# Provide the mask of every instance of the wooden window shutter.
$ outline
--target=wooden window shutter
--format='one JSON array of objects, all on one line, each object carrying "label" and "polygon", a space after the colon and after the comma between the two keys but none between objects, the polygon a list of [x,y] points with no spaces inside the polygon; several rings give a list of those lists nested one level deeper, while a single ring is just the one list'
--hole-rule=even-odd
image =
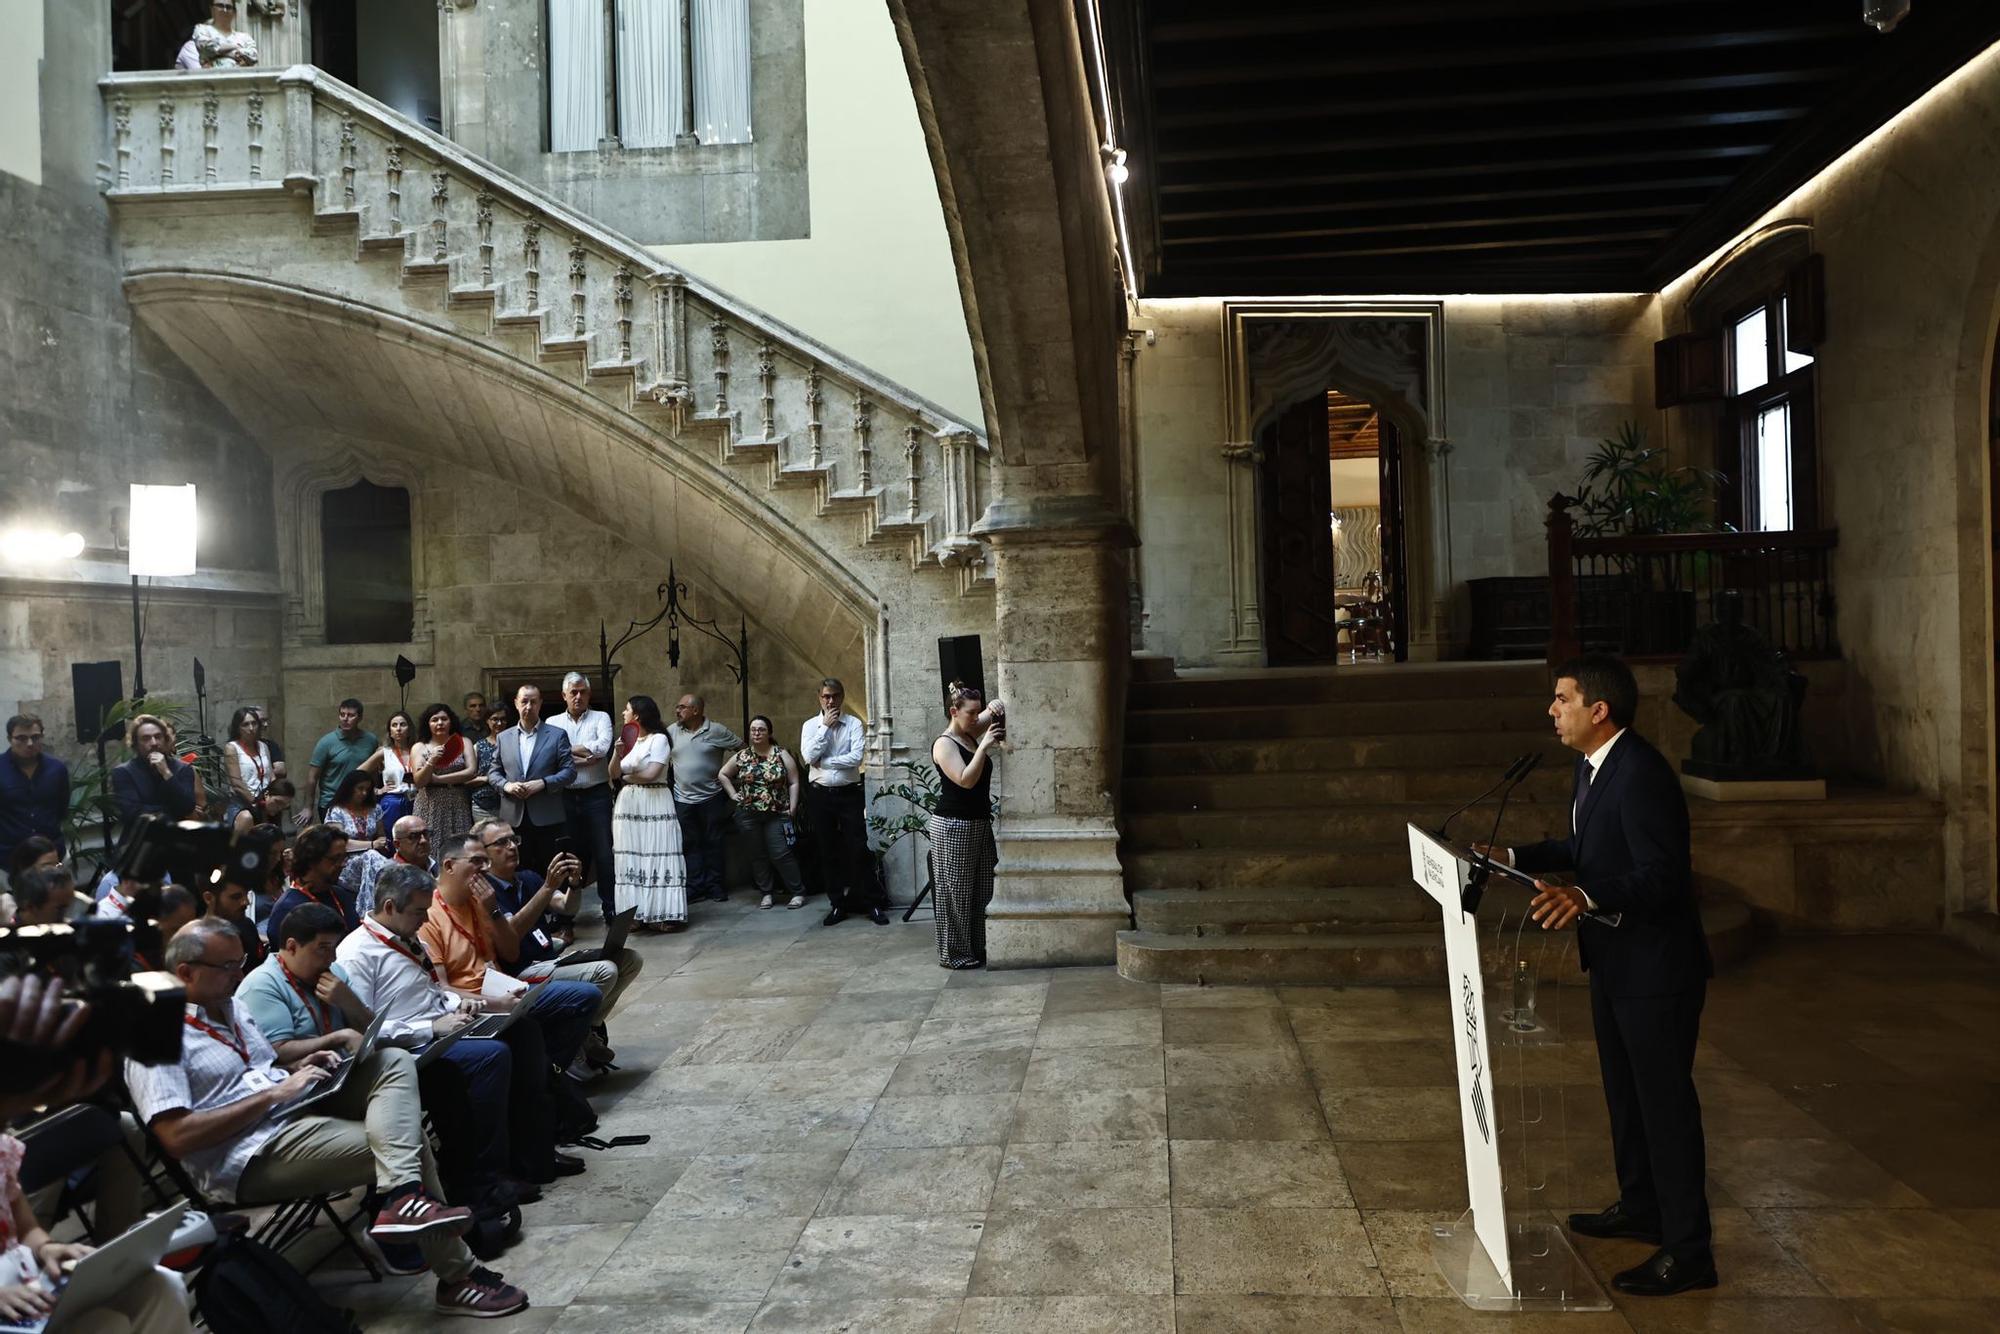
[{"label": "wooden window shutter", "polygon": [[1718,331],[1705,333],[1684,333],[1670,336],[1655,343],[1655,388],[1656,408],[1666,408],[1723,398],[1726,392],[1723,334]]},{"label": "wooden window shutter", "polygon": [[1823,256],[1815,252],[1786,273],[1784,288],[1787,309],[1786,336],[1787,349],[1793,353],[1811,354],[1825,339],[1824,270]]}]

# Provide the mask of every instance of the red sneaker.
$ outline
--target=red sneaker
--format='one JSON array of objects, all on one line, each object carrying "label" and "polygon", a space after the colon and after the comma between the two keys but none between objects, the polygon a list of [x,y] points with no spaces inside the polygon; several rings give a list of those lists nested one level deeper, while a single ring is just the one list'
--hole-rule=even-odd
[{"label": "red sneaker", "polygon": [[440,1314],[484,1318],[495,1318],[509,1316],[527,1308],[530,1303],[524,1291],[505,1282],[502,1276],[490,1270],[476,1267],[458,1280],[438,1280],[435,1308]]},{"label": "red sneaker", "polygon": [[461,1232],[470,1227],[473,1217],[469,1208],[448,1205],[429,1196],[421,1190],[413,1190],[387,1202],[378,1214],[369,1230],[372,1237],[401,1239],[441,1230]]}]

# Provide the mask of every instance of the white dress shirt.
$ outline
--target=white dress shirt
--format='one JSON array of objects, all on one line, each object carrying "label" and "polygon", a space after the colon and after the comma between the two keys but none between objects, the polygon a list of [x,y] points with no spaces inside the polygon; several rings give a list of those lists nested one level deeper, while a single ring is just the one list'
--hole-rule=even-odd
[{"label": "white dress shirt", "polygon": [[433,1021],[460,1008],[460,996],[443,985],[443,972],[430,957],[421,939],[396,936],[378,920],[370,919],[340,942],[335,955],[356,998],[383,1020],[381,1039],[391,1045],[421,1047],[434,1039]]},{"label": "white dress shirt", "polygon": [[1572,821],[1573,833],[1576,833],[1577,815],[1602,765],[1613,747],[1624,734],[1626,729],[1621,728],[1597,749],[1587,755],[1588,773],[1588,781],[1580,792],[1572,810]]},{"label": "white dress shirt", "polygon": [[[142,1122],[149,1124],[164,1111],[202,1112],[224,1108],[284,1081],[288,1073],[275,1067],[276,1053],[243,1004],[232,998],[227,1003],[232,1020],[220,1024],[202,1006],[187,1005],[180,1063],[150,1067],[130,1060],[125,1061],[126,1084]],[[245,1167],[285,1123],[266,1117],[230,1141],[187,1153],[180,1160],[203,1192],[222,1202],[232,1202]],[[210,1029],[229,1035],[227,1042],[211,1035]]]},{"label": "white dress shirt", "polygon": [[544,723],[539,725],[532,731],[516,725],[520,771],[524,780],[529,772],[532,758],[536,748],[536,743],[540,738]]},{"label": "white dress shirt", "polygon": [[812,717],[803,725],[800,752],[809,765],[809,781],[824,787],[843,787],[860,783],[865,744],[865,725],[860,718],[850,713],[843,713],[837,726],[830,728],[819,714]]},{"label": "white dress shirt", "polygon": [[547,721],[566,734],[572,747],[584,747],[598,757],[590,764],[576,763],[576,779],[570,786],[571,791],[597,787],[608,781],[608,760],[613,738],[613,729],[607,712],[587,709],[581,718],[574,718],[565,710]]}]

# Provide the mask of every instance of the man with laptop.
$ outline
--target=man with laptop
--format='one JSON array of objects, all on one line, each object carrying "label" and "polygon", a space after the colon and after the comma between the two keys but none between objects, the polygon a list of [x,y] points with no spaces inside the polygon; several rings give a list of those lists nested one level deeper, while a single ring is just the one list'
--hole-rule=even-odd
[{"label": "man with laptop", "polygon": [[[487,1015],[507,1012],[513,1001],[463,995],[447,988],[419,933],[432,908],[434,878],[420,867],[398,864],[377,878],[375,912],[337,947],[335,966],[344,972],[349,989],[383,1021],[382,1041],[418,1051],[420,1074],[445,1064],[465,1067],[473,1105],[489,1132],[480,1158],[505,1163],[513,1175],[534,1187],[584,1170],[583,1159],[555,1151],[555,1112],[548,1084],[551,1069],[541,1023],[531,1015],[519,1015],[497,1038],[469,1037],[466,1031]],[[540,1192],[516,1189],[517,1198],[529,1203]],[[500,1077],[475,1076],[474,1070],[497,1070]]]},{"label": "man with laptop", "polygon": [[317,1051],[285,1067],[248,1008],[233,997],[244,947],[235,930],[225,921],[202,917],[182,928],[166,948],[166,963],[187,991],[181,1062],[154,1067],[126,1061],[125,1079],[141,1119],[204,1194],[219,1202],[272,1202],[374,1185],[384,1201],[368,1232],[377,1238],[415,1243],[438,1278],[434,1303],[440,1314],[498,1316],[526,1308],[528,1297],[493,1271],[478,1267],[459,1235],[472,1223],[471,1212],[444,1202],[421,1124],[414,1056],[400,1048],[377,1048],[360,1059],[336,1096],[313,1112],[292,1115],[287,1107],[330,1076],[340,1061],[331,1050]]},{"label": "man with laptop", "polygon": [[[514,940],[512,925],[485,876],[491,861],[477,838],[469,834],[448,838],[438,850],[439,868],[430,910],[417,932],[450,989],[467,998],[509,1002],[528,990],[528,984],[509,975],[499,965],[501,939]],[[526,1002],[541,1024],[549,1060],[564,1071],[577,1061],[588,1029],[604,997],[598,988],[586,982],[553,979],[543,983]]]},{"label": "man with laptop", "polygon": [[[554,980],[588,983],[598,989],[602,998],[592,1016],[592,1031],[585,1037],[580,1066],[570,1072],[584,1081],[595,1077],[613,1060],[605,1021],[618,1000],[640,973],[644,963],[636,952],[608,938],[603,951],[576,951],[565,946],[582,894],[581,862],[571,850],[558,853],[552,860],[546,880],[521,864],[519,835],[506,821],[488,819],[475,824],[472,832],[490,861],[484,876],[503,915],[496,917],[495,943],[502,970],[527,982]],[[607,917],[607,931],[615,929],[615,918]]]}]

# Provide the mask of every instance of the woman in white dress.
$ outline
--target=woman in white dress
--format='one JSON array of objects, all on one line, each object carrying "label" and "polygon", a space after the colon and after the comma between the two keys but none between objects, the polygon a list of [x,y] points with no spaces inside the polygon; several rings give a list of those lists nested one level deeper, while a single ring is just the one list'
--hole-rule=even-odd
[{"label": "woman in white dress", "polygon": [[255,42],[249,34],[234,29],[239,7],[236,0],[216,0],[211,9],[211,22],[194,26],[190,41],[201,69],[250,67],[257,65],[259,57]]},{"label": "woman in white dress", "polygon": [[273,777],[273,765],[269,746],[260,739],[256,709],[247,707],[237,709],[230,720],[229,739],[225,744],[223,770],[230,792],[226,821],[235,828],[240,814],[251,818],[241,828],[246,829],[263,818],[259,809]]},{"label": "woman in white dress", "polygon": [[637,739],[623,751],[618,767],[624,783],[614,806],[613,834],[617,912],[636,907],[635,925],[644,932],[681,931],[687,926],[686,870],[676,809],[666,772],[671,743],[656,703],[650,696],[636,695],[628,700],[622,721],[638,729]]},{"label": "woman in white dress", "polygon": [[391,833],[395,822],[413,811],[416,792],[414,777],[417,766],[413,757],[413,749],[417,739],[416,723],[407,711],[400,709],[388,718],[387,737],[382,746],[358,767],[378,776],[377,791],[380,825],[385,834]]}]

